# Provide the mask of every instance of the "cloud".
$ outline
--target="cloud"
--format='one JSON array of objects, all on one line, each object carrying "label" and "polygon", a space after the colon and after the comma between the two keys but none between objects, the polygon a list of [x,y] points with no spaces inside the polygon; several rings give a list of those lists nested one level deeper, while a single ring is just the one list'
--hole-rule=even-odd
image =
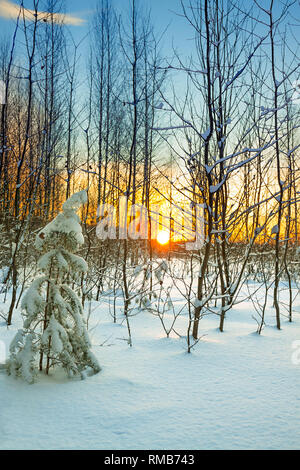
[{"label": "cloud", "polygon": [[[52,21],[58,24],[63,24],[67,25],[78,26],[82,25],[86,21],[83,19],[69,14],[53,13],[38,11],[38,19],[41,20],[48,21],[46,20]],[[20,5],[11,2],[7,0],[0,0],[0,16],[7,19],[15,19],[19,16],[20,10]],[[27,20],[33,21],[35,13],[34,10],[24,8],[24,15]],[[23,18],[23,11],[21,16]]]}]

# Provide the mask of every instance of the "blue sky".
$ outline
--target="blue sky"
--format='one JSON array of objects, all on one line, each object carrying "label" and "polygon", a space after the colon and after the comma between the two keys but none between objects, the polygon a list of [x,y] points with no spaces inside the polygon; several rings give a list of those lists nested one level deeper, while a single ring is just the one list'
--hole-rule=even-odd
[{"label": "blue sky", "polygon": [[[158,38],[167,27],[163,40],[163,51],[166,56],[172,55],[172,44],[184,54],[188,54],[193,48],[193,32],[187,21],[175,13],[181,13],[181,4],[180,0],[139,0],[139,3],[143,10],[151,9],[152,22],[155,26],[155,30]],[[75,26],[69,25],[64,27],[69,28],[76,42],[87,35],[93,15],[97,4],[97,0],[65,0],[66,13],[85,21],[79,26]],[[6,4],[11,5],[18,4],[19,0],[0,0],[0,38],[5,34],[13,31],[14,25],[14,21],[10,19],[1,17],[1,6]],[[129,7],[129,0],[110,0],[120,14],[125,17]],[[281,1],[277,0],[274,3],[274,9],[275,13],[281,9]],[[300,8],[297,2],[294,8],[295,18],[299,17]],[[33,0],[24,0],[25,7],[32,8],[33,4]],[[270,0],[260,0],[260,4],[267,8]],[[86,38],[82,45],[83,53],[85,46],[88,47],[89,38]],[[244,6],[249,7],[250,3],[246,1]],[[40,0],[40,4],[43,5],[43,0]],[[240,4],[245,2],[241,1]]]},{"label": "blue sky", "polygon": [[[180,16],[181,11],[181,4],[180,0],[137,0],[143,10],[151,9],[152,22],[157,38],[167,29],[162,40],[161,49],[162,56],[171,60],[173,53],[172,45],[177,50],[183,59],[186,59],[192,52],[194,48],[193,31],[187,20]],[[84,62],[88,55],[89,45],[89,33],[91,25],[91,21],[97,5],[97,0],[65,0],[66,14],[84,21],[79,25],[75,26],[71,25],[63,26],[68,29],[74,38],[76,43],[80,43],[80,55],[83,62],[80,71],[84,74]],[[9,6],[18,4],[19,0],[0,0],[0,37],[8,34],[11,38],[14,28],[14,20],[1,17],[1,10],[5,4]],[[120,14],[126,19],[129,10],[130,0],[110,0]],[[290,22],[296,23],[299,18],[300,8],[297,2],[293,6],[293,13],[296,20],[289,18]],[[281,0],[275,0],[274,5],[274,14],[278,14],[282,6]],[[249,8],[254,0],[240,0],[239,5]],[[24,4],[26,8],[33,8],[33,0],[24,0]],[[259,4],[267,8],[271,0],[259,0]],[[267,29],[264,25],[259,32],[262,36],[266,34]],[[280,41],[277,36],[277,43],[280,47]],[[40,0],[41,9],[44,2]],[[177,84],[181,80],[178,76]],[[270,47],[266,44],[267,49]]]},{"label": "blue sky", "polygon": [[[151,10],[152,21],[157,37],[160,37],[163,31],[167,28],[162,44],[162,56],[171,61],[173,55],[172,44],[177,49],[184,62],[193,51],[194,47],[193,34],[193,30],[186,20],[179,15],[181,12],[181,4],[180,0],[137,0],[142,8],[146,10],[150,8]],[[80,43],[79,55],[80,59],[78,78],[80,86],[84,86],[86,80],[87,68],[85,67],[89,49],[89,33],[91,25],[91,21],[97,5],[97,0],[65,0],[66,13],[76,18],[84,20],[81,24],[76,26],[68,25],[63,27],[68,29],[73,36],[76,43]],[[11,38],[14,28],[14,20],[1,17],[1,4],[19,3],[18,0],[0,0],[0,41],[2,35],[6,35],[10,33]],[[179,71],[174,80],[177,96],[184,96],[185,88],[185,75]],[[125,18],[129,10],[130,0],[110,0],[120,14]],[[294,15],[296,19],[295,24],[299,18],[300,9],[299,3],[295,3],[293,10]],[[275,0],[275,6],[274,11],[275,15],[279,13],[282,4],[280,0]],[[241,0],[238,5],[251,6],[253,0]],[[33,4],[33,0],[24,0],[24,4],[26,8],[32,8]],[[259,0],[260,4],[267,8],[269,4],[269,0]],[[263,37],[266,33],[267,29],[264,25],[259,32]],[[277,35],[277,43],[280,49],[280,40]],[[265,44],[265,48],[269,51],[269,45]],[[244,58],[241,58],[239,63],[243,64]],[[277,58],[280,63],[280,51]],[[43,0],[40,0],[40,4],[43,5]],[[79,95],[84,97],[84,92]],[[248,55],[245,49],[245,57]],[[82,42],[81,38],[85,38]]]},{"label": "blue sky", "polygon": [[[180,0],[140,0],[140,5],[144,10],[151,9],[152,24],[154,24],[157,37],[160,37],[162,32],[166,30],[161,45],[165,57],[170,57],[173,55],[172,50],[172,46],[179,47],[181,52],[185,54],[189,54],[192,46],[192,34],[191,29],[183,18],[179,17],[175,12],[180,13],[181,11]],[[81,56],[87,56],[87,52],[89,45],[89,41],[88,34],[92,18],[97,4],[97,0],[65,0],[66,13],[85,20],[80,26],[75,26],[69,25],[64,27],[69,29],[74,38],[77,43],[83,38],[85,38],[80,47]],[[19,4],[18,0],[0,0],[0,38],[7,35],[12,35],[14,28],[14,20],[1,17],[1,3],[6,3]],[[129,0],[110,0],[120,14],[126,18],[129,6]],[[24,4],[26,8],[32,8],[33,4],[33,0],[24,0]],[[41,6],[44,2],[40,0]]]},{"label": "blue sky", "polygon": [[[174,13],[181,11],[180,0],[140,0],[140,5],[146,12],[150,7],[151,11],[152,22],[158,37],[167,28],[163,41],[164,50],[168,55],[171,54],[172,46],[173,42],[177,47],[180,43],[181,48],[186,51],[190,50],[191,44],[191,30],[186,21]],[[97,3],[97,0],[85,0],[86,11],[82,10],[82,0],[77,0],[73,1],[66,0],[66,6],[70,5],[70,11],[78,14],[82,13],[84,18],[88,20],[91,19]],[[125,0],[112,0],[112,2],[118,11],[125,19],[128,12],[129,1]],[[83,26],[85,27],[73,27],[72,31],[76,36],[81,34],[81,29],[87,31],[88,25]]]},{"label": "blue sky", "polygon": [[[144,10],[151,9],[152,21],[158,38],[167,27],[163,40],[163,52],[165,56],[172,56],[172,45],[182,53],[187,56],[193,49],[193,33],[192,29],[186,20],[175,13],[181,13],[181,4],[180,0],[136,0]],[[74,37],[76,42],[79,42],[81,38],[86,37],[85,41],[81,44],[81,52],[85,55],[85,51],[88,47],[89,40],[87,36],[92,18],[97,4],[97,0],[65,0],[66,13],[74,16],[85,21],[79,26],[67,26]],[[0,0],[0,38],[7,33],[12,33],[14,28],[14,21],[10,19],[1,17],[1,10],[5,4],[12,5],[19,4],[19,0]],[[129,7],[129,0],[110,0],[120,14],[125,17]],[[299,17],[300,9],[299,4],[297,1],[293,7],[293,11],[296,22]],[[275,0],[274,5],[274,10],[275,14],[279,12],[282,6],[281,0]],[[253,0],[249,3],[248,0],[241,0],[238,5],[248,8]],[[33,4],[33,0],[24,0],[25,7],[32,8]],[[259,0],[260,4],[267,8],[271,0]],[[40,5],[44,4],[43,0],[40,0]]]},{"label": "blue sky", "polygon": [[[193,47],[192,31],[186,20],[176,14],[181,12],[180,0],[139,0],[139,4],[142,10],[147,11],[150,7],[152,20],[157,38],[160,38],[163,32],[166,31],[160,44],[161,50],[161,55],[168,60],[172,58],[173,54],[173,44],[178,51],[185,56],[189,56]],[[80,43],[79,53],[78,55],[80,63],[77,69],[79,83],[84,84],[86,77],[87,70],[86,65],[90,47],[89,34],[93,15],[96,10],[97,0],[65,0],[66,13],[74,17],[85,20],[81,25],[77,26],[68,25],[63,27],[68,29],[72,35],[76,44]],[[0,41],[2,36],[7,36],[11,39],[14,31],[15,21],[13,20],[1,17],[1,3],[6,2],[17,4],[19,0],[0,0]],[[125,22],[129,11],[130,0],[111,0],[117,11],[123,17]],[[185,83],[181,74],[176,80],[177,86],[181,90]],[[25,8],[33,9],[33,0],[24,0]],[[39,9],[42,10],[43,0],[40,0],[40,5]]]},{"label": "blue sky", "polygon": [[[152,23],[158,38],[167,29],[161,45],[164,57],[171,58],[173,54],[172,47],[173,42],[176,47],[180,45],[180,51],[185,55],[190,54],[192,47],[192,32],[186,21],[175,13],[181,12],[180,0],[140,0],[140,4],[141,8],[147,10],[151,8]],[[66,14],[72,15],[73,17],[85,20],[82,24],[77,26],[69,25],[65,26],[71,33],[76,43],[80,43],[79,56],[80,63],[77,69],[80,87],[84,87],[87,71],[86,64],[86,60],[88,56],[90,42],[89,41],[89,33],[91,26],[91,21],[97,5],[97,0],[65,0]],[[7,35],[11,40],[16,20],[1,17],[1,3],[8,1],[6,0],[0,0],[0,38]],[[111,0],[112,4],[116,7],[117,11],[126,19],[129,11],[129,0]],[[33,0],[24,0],[25,7],[29,9],[33,9]],[[18,4],[18,0],[8,0],[9,6],[11,3]],[[181,78],[177,78],[177,87],[181,86]],[[40,0],[40,5],[39,10],[43,10],[42,8],[43,0]],[[84,97],[84,92],[79,95]],[[22,34],[20,37],[22,42]],[[85,40],[81,41],[82,37]]]},{"label": "blue sky", "polygon": [[[174,12],[181,13],[181,9],[180,0],[139,0],[141,7],[147,9],[151,8],[152,17],[152,21],[158,34],[168,27],[164,40],[165,47],[170,48],[173,40],[176,46],[180,44],[185,50],[190,49],[191,41],[191,29],[186,21]],[[97,4],[97,0],[65,0],[66,10],[67,13],[84,20],[81,26],[69,26],[74,36],[79,38],[88,32],[89,20],[91,20]],[[18,4],[19,0],[0,0],[0,34],[13,30],[13,21],[6,18],[1,17],[1,4]],[[129,0],[110,0],[112,4],[116,7],[120,14],[125,15],[128,10]],[[274,9],[275,13],[280,10],[282,1],[276,0],[274,3]],[[300,8],[297,1],[293,9],[296,18],[299,17]],[[32,8],[33,0],[24,0],[25,7]],[[269,4],[269,0],[261,0],[258,2],[266,8]],[[249,7],[250,3],[246,1],[244,6]],[[40,0],[41,6],[44,2]],[[245,2],[241,1],[240,4]]]}]

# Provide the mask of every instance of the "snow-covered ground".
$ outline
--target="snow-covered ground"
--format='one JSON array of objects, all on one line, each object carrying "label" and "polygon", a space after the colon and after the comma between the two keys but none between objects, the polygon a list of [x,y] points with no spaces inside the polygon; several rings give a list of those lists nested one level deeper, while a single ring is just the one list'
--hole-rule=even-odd
[{"label": "snow-covered ground", "polygon": [[[229,312],[224,333],[217,331],[218,319],[214,316],[209,316],[200,321],[200,332],[205,335],[190,355],[186,353],[186,338],[166,338],[159,319],[144,311],[131,319],[133,347],[128,347],[126,324],[113,324],[106,303],[93,303],[89,331],[93,346],[102,368],[100,373],[85,380],[68,380],[62,371],[49,376],[41,375],[33,386],[0,373],[0,449],[240,449],[296,449],[300,447],[300,364],[291,357],[297,358],[294,341],[300,340],[300,314],[295,313],[293,323],[282,321],[282,331],[277,331],[274,325],[274,312],[269,311],[267,325],[260,337],[255,333],[256,325],[252,317],[254,312],[251,303],[245,301]],[[21,315],[16,313],[13,326],[8,329],[3,320],[0,326],[0,338],[7,347],[17,328],[22,325]],[[183,314],[176,324],[176,330],[185,335],[186,318]]]}]

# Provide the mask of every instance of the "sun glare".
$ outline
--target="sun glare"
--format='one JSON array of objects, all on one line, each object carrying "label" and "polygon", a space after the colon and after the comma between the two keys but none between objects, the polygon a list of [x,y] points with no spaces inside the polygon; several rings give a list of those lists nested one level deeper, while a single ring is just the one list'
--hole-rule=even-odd
[{"label": "sun glare", "polygon": [[170,239],[170,233],[168,231],[162,230],[163,231],[159,231],[157,235],[157,241],[160,245],[164,245],[168,243]]}]

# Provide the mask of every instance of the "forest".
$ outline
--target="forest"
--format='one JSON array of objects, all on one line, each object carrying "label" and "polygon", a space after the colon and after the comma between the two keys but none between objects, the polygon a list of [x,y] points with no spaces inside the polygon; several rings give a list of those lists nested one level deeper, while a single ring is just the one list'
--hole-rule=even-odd
[{"label": "forest", "polygon": [[[204,438],[207,428],[198,431],[203,440],[182,441],[187,448],[296,447],[300,437],[296,426],[299,404],[286,408],[280,400],[288,391],[300,361],[299,347],[300,199],[299,133],[300,121],[300,4],[294,0],[250,0],[177,0],[169,3],[168,16],[157,25],[150,8],[158,2],[97,0],[86,21],[68,13],[72,2],[61,0],[34,0],[26,2],[0,2],[0,15],[10,20],[11,33],[2,33],[0,45],[0,346],[0,383],[7,401],[23,382],[4,373],[26,380],[41,400],[38,387],[67,384],[63,371],[84,394],[79,378],[109,389],[110,367],[115,381],[119,369],[126,390],[126,366],[133,383],[140,372],[143,381],[149,374],[159,380],[170,373],[166,361],[186,370],[187,382],[201,380],[205,363],[217,368],[225,389],[222,399],[233,409],[229,383],[237,373],[241,385],[244,372],[238,360],[249,350],[248,387],[260,362],[259,388],[283,373],[280,389],[272,389],[260,438],[246,427],[238,444],[234,439],[243,420],[225,437],[210,429],[208,443]],[[151,420],[148,437],[107,438],[106,448],[179,448],[181,432],[163,442],[151,435]],[[15,448],[45,448],[50,439],[41,442],[23,437]],[[50,446],[80,447],[79,439],[63,444],[51,437]],[[278,406],[287,420],[278,424],[271,411]],[[170,41],[172,17],[183,27]],[[248,407],[245,415],[257,431],[260,425]],[[201,414],[204,405],[192,393],[195,410]],[[82,441],[89,449],[101,444],[90,437]],[[178,378],[169,377],[170,388],[178,379],[181,392],[190,395]],[[80,38],[74,31],[85,21],[86,34]],[[209,372],[204,385],[217,378],[214,372]],[[64,425],[53,420],[53,425],[63,433]],[[223,429],[229,425],[220,410]],[[240,396],[247,396],[247,387],[241,386]],[[229,369],[222,373],[222,356]],[[127,391],[140,396],[132,384]],[[151,353],[157,369],[151,370]],[[12,445],[10,436],[3,448]],[[264,394],[260,388],[255,400]]]}]

